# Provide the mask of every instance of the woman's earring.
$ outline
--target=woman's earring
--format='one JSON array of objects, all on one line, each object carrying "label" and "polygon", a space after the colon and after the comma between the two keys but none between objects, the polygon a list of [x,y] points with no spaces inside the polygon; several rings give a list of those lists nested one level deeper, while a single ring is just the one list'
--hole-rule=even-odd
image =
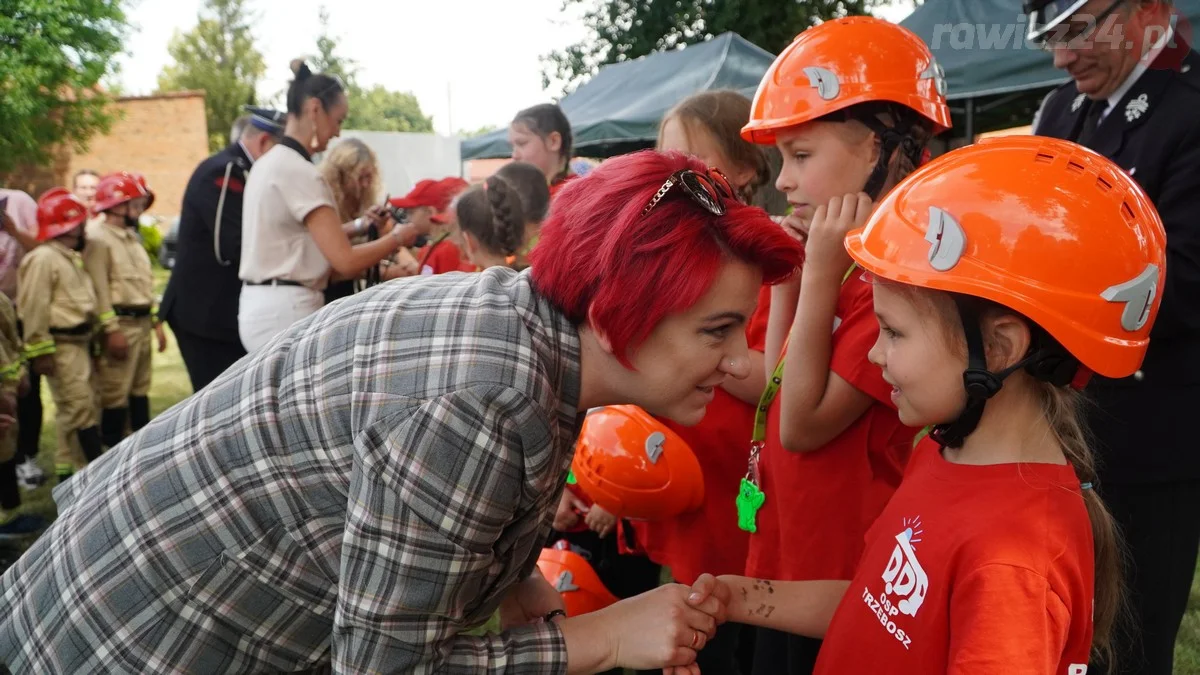
[{"label": "woman's earring", "polygon": [[310,149],[314,151],[319,147],[319,138],[315,130],[314,131],[312,138],[310,142]]}]

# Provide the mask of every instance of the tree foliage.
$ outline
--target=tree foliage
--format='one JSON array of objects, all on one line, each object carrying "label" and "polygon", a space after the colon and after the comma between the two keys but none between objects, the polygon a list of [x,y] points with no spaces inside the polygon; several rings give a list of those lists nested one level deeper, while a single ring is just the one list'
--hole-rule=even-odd
[{"label": "tree foliage", "polygon": [[168,46],[168,52],[175,62],[165,67],[159,77],[159,90],[163,92],[187,90],[203,90],[206,94],[205,103],[210,149],[215,151],[229,142],[227,135],[232,123],[242,112],[242,106],[255,103],[257,87],[266,70],[263,57],[256,47],[250,29],[251,17],[245,6],[247,0],[206,0],[195,28],[186,33],[175,33]]},{"label": "tree foliage", "polygon": [[804,28],[832,18],[866,13],[887,0],[634,0],[564,0],[563,12],[590,5],[582,17],[590,34],[587,38],[543,57],[543,85],[547,88],[558,82],[566,94],[604,65],[638,58],[653,52],[674,49],[705,41],[725,32],[732,31],[772,53],[779,53]]},{"label": "tree foliage", "polygon": [[5,174],[20,166],[48,164],[54,156],[54,150],[65,143],[83,151],[87,141],[96,131],[107,131],[114,116],[108,106],[112,98],[103,91],[102,79],[114,72],[115,61],[128,28],[121,0],[2,0],[0,15],[0,174]]},{"label": "tree foliage", "polygon": [[328,10],[322,5],[320,12],[321,33],[317,39],[317,55],[313,57],[309,65],[314,72],[336,75],[346,84],[349,107],[349,114],[343,126],[351,130],[415,132],[433,132],[432,118],[423,114],[418,100],[412,93],[392,91],[380,85],[365,88],[358,83],[358,67],[356,61],[338,54],[339,38],[331,33]]}]

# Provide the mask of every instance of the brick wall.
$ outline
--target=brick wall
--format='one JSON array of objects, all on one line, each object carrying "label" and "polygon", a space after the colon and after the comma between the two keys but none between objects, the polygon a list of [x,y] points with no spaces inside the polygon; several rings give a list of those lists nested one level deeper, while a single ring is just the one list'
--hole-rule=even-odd
[{"label": "brick wall", "polygon": [[178,214],[186,184],[197,165],[208,156],[208,134],[204,105],[204,91],[192,91],[142,97],[119,98],[113,105],[123,113],[115,122],[107,135],[95,135],[89,140],[87,153],[70,155],[58,182],[68,187],[72,175],[80,169],[89,168],[103,174],[119,170],[127,170],[143,173],[156,194],[156,202],[148,213],[168,219]]}]

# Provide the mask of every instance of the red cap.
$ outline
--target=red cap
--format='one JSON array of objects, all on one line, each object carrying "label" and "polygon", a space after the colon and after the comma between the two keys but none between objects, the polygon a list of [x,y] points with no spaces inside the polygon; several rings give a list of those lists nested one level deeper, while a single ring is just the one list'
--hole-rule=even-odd
[{"label": "red cap", "polygon": [[439,187],[444,190],[448,196],[446,207],[442,209],[431,217],[432,221],[437,224],[443,225],[451,222],[450,206],[456,196],[470,187],[469,183],[463,179],[458,177],[447,177],[438,182]]},{"label": "red cap", "polygon": [[438,180],[425,179],[418,182],[406,196],[389,200],[394,207],[408,209],[422,207],[431,207],[440,212],[446,209],[450,201],[450,196]]}]

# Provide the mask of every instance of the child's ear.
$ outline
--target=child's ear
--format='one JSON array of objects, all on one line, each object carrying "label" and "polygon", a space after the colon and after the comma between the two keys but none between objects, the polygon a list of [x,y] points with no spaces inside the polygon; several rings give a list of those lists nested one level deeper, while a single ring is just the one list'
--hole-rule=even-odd
[{"label": "child's ear", "polygon": [[1003,370],[1021,361],[1027,355],[1031,342],[1030,330],[1026,321],[1010,313],[998,313],[988,316],[983,323],[985,348],[989,370],[996,372]]}]

